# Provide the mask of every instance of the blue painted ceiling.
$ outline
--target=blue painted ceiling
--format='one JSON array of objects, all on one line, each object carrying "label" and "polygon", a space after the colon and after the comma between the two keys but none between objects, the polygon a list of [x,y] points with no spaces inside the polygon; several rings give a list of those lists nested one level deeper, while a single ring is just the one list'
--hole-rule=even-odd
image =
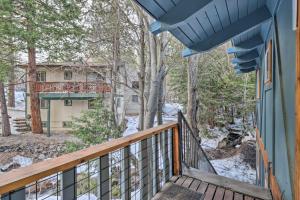
[{"label": "blue painted ceiling", "polygon": [[[266,38],[271,26],[272,16],[274,14],[276,5],[280,0],[135,0],[138,4],[152,16],[156,21],[150,25],[150,30],[155,34],[165,31],[169,31],[181,42],[188,48],[183,51],[183,56],[189,56],[199,52],[205,52],[219,45],[231,40],[233,47],[227,51],[230,53],[234,53],[235,57],[232,62],[237,64],[235,68],[239,69],[248,62],[253,61],[251,67],[248,66],[247,70],[243,69],[239,72],[247,72],[255,70],[259,65],[258,58],[262,51]],[[254,61],[256,64],[254,67]]]}]

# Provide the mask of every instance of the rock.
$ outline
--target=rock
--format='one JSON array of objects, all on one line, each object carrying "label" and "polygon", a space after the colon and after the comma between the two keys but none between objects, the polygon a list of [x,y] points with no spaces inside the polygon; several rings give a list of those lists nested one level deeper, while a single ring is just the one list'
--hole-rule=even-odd
[{"label": "rock", "polygon": [[39,160],[43,160],[47,157],[43,154],[40,154],[38,157]]},{"label": "rock", "polygon": [[254,169],[256,168],[256,144],[255,140],[250,140],[243,143],[240,148],[240,152],[242,156],[243,161],[247,163]]},{"label": "rock", "polygon": [[235,145],[240,145],[242,142],[243,136],[239,134],[233,133],[232,132],[230,133],[218,143],[218,147],[219,149],[226,148],[231,148],[237,146]]},{"label": "rock", "polygon": [[7,172],[13,169],[15,169],[20,167],[22,166],[18,163],[12,162],[14,163],[10,163],[4,166],[0,169],[1,172]]}]

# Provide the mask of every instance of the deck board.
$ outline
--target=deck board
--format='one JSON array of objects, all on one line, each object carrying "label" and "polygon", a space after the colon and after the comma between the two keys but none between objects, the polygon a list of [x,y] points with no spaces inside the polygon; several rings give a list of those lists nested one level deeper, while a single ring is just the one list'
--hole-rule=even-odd
[{"label": "deck board", "polygon": [[202,182],[199,187],[197,191],[198,192],[204,194],[208,186],[208,183],[204,182]]},{"label": "deck board", "polygon": [[232,200],[233,198],[233,192],[229,190],[226,190],[224,196],[224,200]]},{"label": "deck board", "polygon": [[182,186],[188,188],[189,188],[192,182],[193,182],[193,178],[189,177],[183,182]]},{"label": "deck board", "polygon": [[215,200],[223,199],[224,193],[225,193],[225,189],[220,187],[218,187],[215,194],[214,199]]},{"label": "deck board", "polygon": [[182,176],[177,176],[171,177],[169,182],[165,184],[160,192],[156,194],[153,200],[175,200],[179,199],[198,200],[257,200],[269,200],[269,198],[263,198],[263,199],[240,192],[240,190],[236,191],[229,187],[224,187],[222,183],[221,185],[209,183],[197,177],[197,178],[186,175]]},{"label": "deck board", "polygon": [[243,195],[239,193],[235,193],[234,196],[234,200],[243,200]]},{"label": "deck board", "polygon": [[178,181],[174,182],[178,185],[182,185],[187,178],[186,176],[181,176],[183,177],[179,177],[179,179],[176,180]]},{"label": "deck board", "polygon": [[195,178],[190,186],[190,189],[194,190],[192,191],[197,191],[197,190],[201,183],[202,182],[196,179]]},{"label": "deck board", "polygon": [[206,192],[205,193],[204,200],[213,200],[214,195],[216,190],[216,186],[210,184],[208,187]]}]

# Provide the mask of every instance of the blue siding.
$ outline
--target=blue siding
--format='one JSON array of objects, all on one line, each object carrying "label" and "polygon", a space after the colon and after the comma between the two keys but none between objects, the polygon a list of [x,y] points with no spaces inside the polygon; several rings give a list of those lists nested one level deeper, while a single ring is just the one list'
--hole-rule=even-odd
[{"label": "blue siding", "polygon": [[[292,29],[292,1],[290,0],[281,4],[277,13],[278,24],[277,22],[279,44],[277,43],[276,36],[275,22],[262,28],[263,34],[267,41],[272,40],[273,42],[273,83],[271,87],[265,88],[262,80],[262,86],[263,94],[262,96],[263,106],[257,105],[257,109],[260,110],[261,116],[261,124],[258,126],[262,135],[269,159],[272,163],[274,176],[275,175],[285,199],[292,200],[292,191],[294,167],[295,149],[295,145],[294,141],[295,135],[295,68],[296,64],[295,49],[296,37],[295,33]],[[262,65],[261,70],[262,73],[261,78],[263,78],[264,67],[264,55],[265,49],[263,47],[261,61]],[[264,181],[262,176],[259,182]],[[267,5],[273,9],[272,4]],[[281,73],[278,71],[281,66]],[[278,56],[277,49],[280,51]],[[281,63],[278,62],[281,58]],[[271,27],[269,30],[267,26]]]}]

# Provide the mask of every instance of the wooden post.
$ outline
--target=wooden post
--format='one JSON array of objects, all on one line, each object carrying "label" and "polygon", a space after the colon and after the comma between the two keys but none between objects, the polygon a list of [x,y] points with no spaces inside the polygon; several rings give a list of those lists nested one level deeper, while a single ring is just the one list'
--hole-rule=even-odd
[{"label": "wooden post", "polygon": [[180,150],[180,140],[179,131],[179,127],[176,127],[172,129],[173,135],[173,174],[177,176],[181,174],[181,167]]},{"label": "wooden post", "polygon": [[76,167],[75,167],[63,172],[62,176],[62,180],[63,198],[65,200],[72,200],[76,199]]},{"label": "wooden post", "polygon": [[51,121],[51,100],[48,100],[48,104],[47,117],[47,136],[50,137],[51,135],[50,131]]}]

